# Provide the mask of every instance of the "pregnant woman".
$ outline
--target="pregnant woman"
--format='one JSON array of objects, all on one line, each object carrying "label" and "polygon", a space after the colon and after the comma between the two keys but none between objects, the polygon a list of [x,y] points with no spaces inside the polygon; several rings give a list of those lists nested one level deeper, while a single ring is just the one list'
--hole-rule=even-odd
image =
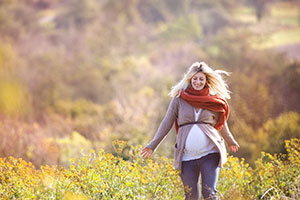
[{"label": "pregnant woman", "polygon": [[226,149],[224,139],[233,153],[238,150],[239,146],[233,137],[227,125],[227,121],[229,110],[228,104],[226,100],[230,98],[228,87],[223,79],[222,74],[228,75],[227,71],[219,70],[214,70],[203,62],[195,62],[184,75],[183,79],[174,86],[169,94],[172,98],[165,116],[152,141],[144,147],[141,153],[144,158],[149,158],[171,129],[175,122],[176,134],[176,143],[174,147],[174,167],[180,171],[180,175],[185,191],[185,199],[199,200],[199,187],[198,182],[201,174],[201,181],[202,195],[204,199],[217,199],[217,186],[219,169],[227,161]]}]

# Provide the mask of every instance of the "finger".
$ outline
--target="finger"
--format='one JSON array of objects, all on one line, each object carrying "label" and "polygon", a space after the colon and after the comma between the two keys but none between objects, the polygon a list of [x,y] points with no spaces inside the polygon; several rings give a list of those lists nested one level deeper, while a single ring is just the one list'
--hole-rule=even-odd
[{"label": "finger", "polygon": [[149,154],[148,156],[149,152],[145,151],[143,152],[141,153],[143,153],[142,156],[144,158],[148,158],[149,156]]},{"label": "finger", "polygon": [[149,151],[145,152],[145,158],[149,158],[149,152],[147,152]]},{"label": "finger", "polygon": [[148,157],[146,158],[150,158],[152,154],[151,152],[148,152]]},{"label": "finger", "polygon": [[231,150],[234,152],[236,152],[235,146],[231,146]]},{"label": "finger", "polygon": [[139,154],[143,156],[145,153],[145,151],[143,149],[142,152]]},{"label": "finger", "polygon": [[148,149],[146,148],[142,150],[142,153],[144,153],[148,152]]},{"label": "finger", "polygon": [[144,159],[147,155],[147,152],[145,151],[144,150],[141,154]]},{"label": "finger", "polygon": [[238,150],[238,146],[234,146],[234,150],[236,151],[233,152],[237,152]]}]

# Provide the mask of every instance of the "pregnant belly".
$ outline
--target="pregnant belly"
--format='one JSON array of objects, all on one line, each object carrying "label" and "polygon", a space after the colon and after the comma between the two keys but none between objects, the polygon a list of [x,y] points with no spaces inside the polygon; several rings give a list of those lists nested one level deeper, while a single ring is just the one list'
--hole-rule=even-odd
[{"label": "pregnant belly", "polygon": [[214,147],[214,144],[206,134],[196,125],[194,125],[190,131],[190,132],[187,137],[185,145],[185,150],[189,152],[201,152],[205,151]]}]

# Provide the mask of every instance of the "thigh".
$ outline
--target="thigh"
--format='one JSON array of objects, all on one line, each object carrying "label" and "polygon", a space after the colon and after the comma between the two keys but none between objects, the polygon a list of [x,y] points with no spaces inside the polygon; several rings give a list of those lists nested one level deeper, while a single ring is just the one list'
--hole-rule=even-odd
[{"label": "thigh", "polygon": [[205,199],[217,199],[217,186],[219,170],[218,163],[219,165],[220,154],[218,153],[214,153],[206,156],[205,157],[202,161],[200,165],[201,178],[202,186],[202,194]]},{"label": "thigh", "polygon": [[[198,185],[199,178],[200,172],[199,161],[197,160],[194,160],[190,161],[183,161],[182,164],[182,169],[180,175],[185,191],[186,199],[198,199],[199,197],[199,193],[197,185]],[[188,187],[188,191],[187,189]]]}]

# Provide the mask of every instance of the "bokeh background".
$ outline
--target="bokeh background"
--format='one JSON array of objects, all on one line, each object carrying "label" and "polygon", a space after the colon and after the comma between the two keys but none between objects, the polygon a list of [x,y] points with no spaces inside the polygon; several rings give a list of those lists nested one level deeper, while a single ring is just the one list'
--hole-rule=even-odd
[{"label": "bokeh background", "polygon": [[[300,137],[300,1],[290,0],[97,0],[0,0],[0,157],[15,156],[31,162],[36,166],[48,164],[68,165],[70,158],[78,158],[89,149],[99,150],[103,149],[107,152],[114,152],[112,141],[117,139],[127,141],[129,145],[145,145],[151,140],[166,112],[170,99],[167,95],[173,85],[182,78],[183,74],[193,62],[204,61],[215,69],[222,69],[233,73],[226,78],[233,96],[229,101],[230,107],[229,127],[241,147],[236,156],[245,158],[248,163],[253,164],[262,151],[273,153],[278,152],[285,153],[284,140]],[[157,154],[172,158],[175,133],[173,129],[157,150]]]}]

